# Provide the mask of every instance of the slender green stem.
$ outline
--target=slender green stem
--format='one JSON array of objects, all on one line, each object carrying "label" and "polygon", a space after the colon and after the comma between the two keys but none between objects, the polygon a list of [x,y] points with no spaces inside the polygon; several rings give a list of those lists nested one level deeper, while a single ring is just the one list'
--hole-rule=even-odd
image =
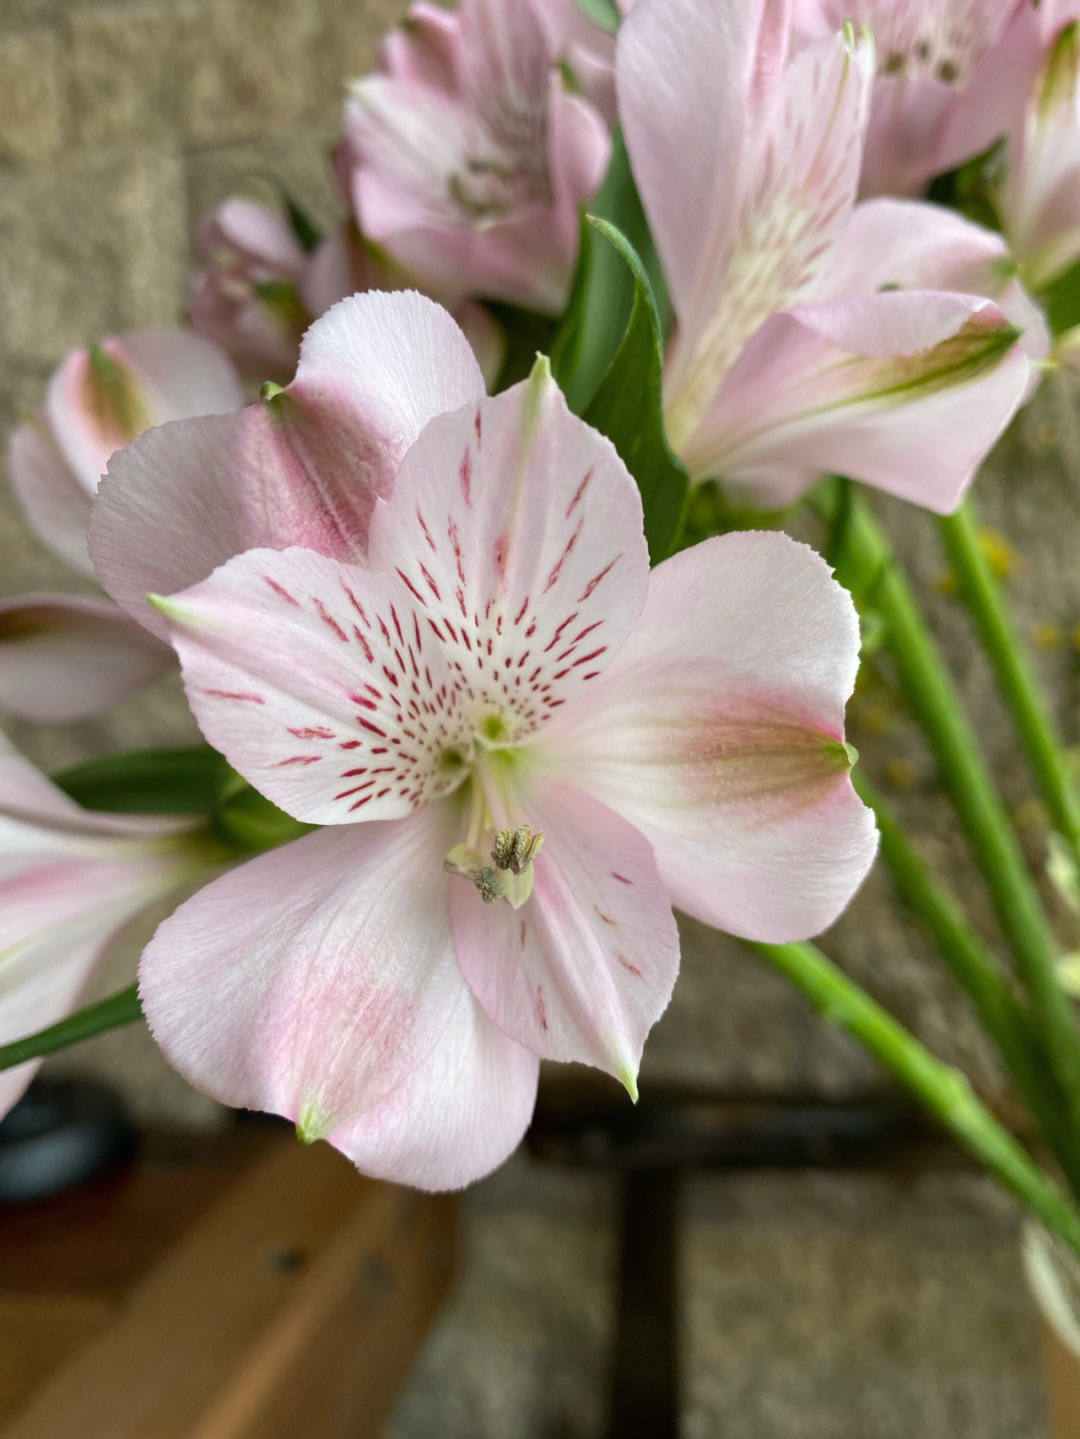
[{"label": "slender green stem", "polygon": [[998,1048],[1018,1090],[1037,1121],[1074,1194],[1080,1197],[1080,1150],[1062,1104],[1061,1091],[1041,1051],[1032,1021],[1001,976],[994,958],[970,924],[951,894],[933,877],[864,775],[857,769],[851,775],[858,793],[875,811],[881,838],[881,856],[890,870],[900,896],[925,923],[951,973],[969,997],[985,1030]]},{"label": "slender green stem", "polygon": [[799,988],[825,1016],[852,1035],[922,1102],[947,1130],[978,1159],[1050,1229],[1080,1257],[1080,1213],[1035,1164],[1023,1148],[976,1097],[964,1075],[937,1059],[811,943],[771,945],[753,943],[749,945]]},{"label": "slender green stem", "polygon": [[128,988],[80,1011],[55,1024],[26,1037],[0,1046],[0,1071],[12,1068],[29,1060],[42,1057],[97,1034],[139,1019],[141,1012],[136,985]]},{"label": "slender green stem", "polygon": [[1080,1039],[1070,1002],[1057,979],[1055,943],[1005,810],[964,709],[958,691],[929,632],[887,538],[860,498],[854,497],[847,526],[847,541],[858,557],[863,572],[874,576],[865,598],[885,618],[888,648],[898,668],[910,705],[922,725],[988,888],[999,920],[1031,1000],[1033,1015],[1049,1062],[1062,1089],[1073,1131],[1080,1136]]},{"label": "slender green stem", "polygon": [[1080,869],[1080,803],[1073,770],[1005,607],[1001,591],[979,542],[977,518],[970,500],[953,515],[939,517],[940,532],[963,599],[971,613],[1030,766],[1041,791],[1055,829],[1062,835]]}]

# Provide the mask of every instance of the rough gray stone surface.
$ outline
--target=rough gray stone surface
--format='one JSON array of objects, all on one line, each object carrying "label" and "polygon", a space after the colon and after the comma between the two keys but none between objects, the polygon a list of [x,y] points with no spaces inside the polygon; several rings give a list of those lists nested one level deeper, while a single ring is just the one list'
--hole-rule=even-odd
[{"label": "rough gray stone surface", "polygon": [[[1021,1273],[1013,1212],[988,1180],[957,1173],[898,1179],[871,1175],[760,1172],[688,1178],[682,1192],[678,1266],[680,1433],[687,1439],[982,1439],[1047,1439],[1039,1322]],[[387,1430],[386,1439],[423,1439],[444,1434],[480,1439],[601,1439],[606,1429],[613,1309],[615,1193],[612,1179],[549,1167],[520,1155],[467,1196],[467,1262],[462,1280],[429,1339]]]}]

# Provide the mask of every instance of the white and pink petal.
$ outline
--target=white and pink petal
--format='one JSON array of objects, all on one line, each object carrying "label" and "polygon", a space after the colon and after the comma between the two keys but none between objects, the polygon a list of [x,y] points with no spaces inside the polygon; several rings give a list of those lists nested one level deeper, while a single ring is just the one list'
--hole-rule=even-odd
[{"label": "white and pink petal", "polygon": [[281,551],[252,550],[236,557],[193,588],[158,602],[180,661],[189,703],[205,736],[257,789],[298,819],[326,825],[396,817],[460,785],[471,750],[471,713],[439,641],[397,577],[374,574],[304,549]]},{"label": "white and pink petal", "polygon": [[648,585],[648,564],[638,491],[610,443],[570,413],[545,364],[539,362],[531,378],[502,394],[433,421],[405,457],[390,502],[377,507],[369,545],[372,566],[399,577],[471,693],[478,723],[490,713],[502,721],[490,739],[512,744],[541,725],[608,664],[633,627]]},{"label": "white and pink petal", "polygon": [[670,903],[647,840],[619,815],[567,783],[541,781],[526,774],[505,796],[505,821],[512,827],[527,823],[546,838],[532,862],[535,876],[531,895],[518,910],[503,902],[485,903],[475,886],[456,880],[451,895],[455,946],[464,975],[487,1013],[506,1033],[544,1058],[584,1062],[612,1072],[636,1098],[636,1077],[646,1035],[668,1003],[678,970],[679,942]]},{"label": "white and pink petal", "polygon": [[[92,813],[81,809],[0,736],[0,1043],[8,1043],[64,1018],[86,993],[114,936],[145,906],[162,898],[215,861],[210,849],[194,834],[194,821]],[[33,1061],[0,1075],[0,1115],[14,1103],[38,1066]]]},{"label": "white and pink petal", "polygon": [[842,720],[858,664],[858,626],[852,602],[814,552],[780,534],[743,532],[709,540],[666,561],[652,572],[649,597],[636,633],[604,676],[536,742],[537,763],[565,777],[617,811],[649,839],[673,902],[690,914],[742,936],[773,942],[804,938],[828,926],[850,899],[873,859],[877,843],[872,816],[853,793]]},{"label": "white and pink petal", "polygon": [[[295,384],[267,402],[233,415],[180,422],[140,437],[113,460],[92,521],[91,548],[98,576],[116,601],[161,636],[164,624],[145,599],[148,592],[168,594],[194,583],[231,556],[250,548],[301,545],[343,558],[362,560],[375,496],[390,491],[401,457],[430,418],[484,394],[483,379],[467,341],[445,310],[415,293],[368,293],[343,300],[312,326],[305,337]],[[162,533],[170,535],[169,546],[159,544]]]},{"label": "white and pink petal", "polygon": [[477,1009],[454,959],[443,858],[456,832],[457,806],[433,805],[404,821],[321,832],[259,857],[200,891],[161,926],[142,959],[139,987],[148,1022],[171,1063],[196,1086],[224,1103],[282,1113],[309,1139],[326,1138],[373,1175],[436,1189],[464,1185],[500,1163],[519,1141],[531,1113],[537,1074],[537,1058],[497,1032]]},{"label": "white and pink petal", "polygon": [[106,339],[93,349],[72,351],[50,379],[44,409],[53,437],[88,495],[94,495],[112,454],[144,430],[169,420],[235,411],[244,401],[236,370],[223,352],[205,338],[181,329],[133,331],[120,337]]},{"label": "white and pink petal", "polygon": [[[839,472],[939,512],[953,511],[983,458],[1026,395],[1031,377],[1030,360],[996,305],[977,297],[947,293],[889,292],[833,304],[801,306],[767,320],[740,357],[684,454],[693,474],[721,476],[734,490],[746,489],[762,505],[789,503],[807,471]],[[762,476],[774,476],[773,491],[763,491]]]},{"label": "white and pink petal", "polygon": [[33,593],[0,603],[0,706],[18,716],[41,721],[72,721],[94,716],[169,672],[175,663],[172,651],[109,600]]},{"label": "white and pink petal", "polygon": [[764,0],[736,0],[732,3],[702,5],[696,0],[641,0],[621,26],[617,37],[616,74],[619,114],[636,182],[663,265],[677,317],[696,318],[702,292],[725,270],[734,235],[733,187],[740,173],[753,93]]},{"label": "white and pink petal", "polygon": [[88,575],[93,573],[87,550],[87,532],[91,509],[91,496],[73,470],[49,430],[44,413],[18,426],[12,433],[8,445],[8,471],[14,491],[22,507],[29,526],[46,546],[75,568]]},{"label": "white and pink petal", "polygon": [[865,127],[872,67],[869,45],[835,37],[809,46],[790,59],[764,110],[749,131],[731,219],[733,237],[724,269],[709,266],[690,313],[679,316],[679,329],[665,369],[665,415],[670,436],[680,454],[723,379],[754,332],[772,314],[812,298],[830,267],[832,250],[846,227],[857,187],[862,133]]}]

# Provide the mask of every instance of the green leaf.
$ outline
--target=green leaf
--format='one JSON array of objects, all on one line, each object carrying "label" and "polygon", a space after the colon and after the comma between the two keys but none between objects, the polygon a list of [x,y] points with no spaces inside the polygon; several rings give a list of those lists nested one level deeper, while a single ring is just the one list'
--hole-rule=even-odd
[{"label": "green leaf", "polygon": [[315,826],[295,820],[237,776],[238,785],[221,803],[214,816],[214,829],[219,838],[231,846],[246,851],[261,851],[271,849],[311,832]]},{"label": "green leaf", "polygon": [[999,138],[979,155],[971,158],[952,170],[935,177],[928,190],[928,196],[933,202],[952,209],[986,228],[1001,231],[1003,227],[994,200],[1002,185],[1005,165],[1005,142]]},{"label": "green leaf", "polygon": [[664,329],[667,325],[670,309],[662,273],[630,168],[628,156],[620,134],[616,136],[606,179],[583,220],[577,272],[566,311],[550,352],[554,377],[577,415],[583,414],[608,368],[625,332],[634,302],[634,277],[612,246],[602,243],[588,220],[593,218],[608,221],[628,240],[642,267]]},{"label": "green leaf", "polygon": [[1056,337],[1080,324],[1080,260],[1075,265],[1057,277],[1043,292],[1041,297],[1051,330]]},{"label": "green leaf", "polygon": [[12,1068],[29,1060],[47,1055],[97,1034],[142,1018],[136,985],[132,986],[31,1035],[0,1046],[0,1071]]},{"label": "green leaf", "polygon": [[556,329],[555,320],[525,309],[498,302],[488,302],[487,307],[503,329],[506,345],[506,353],[496,382],[491,388],[492,393],[498,393],[529,377],[538,352],[550,353]]},{"label": "green leaf", "polygon": [[79,764],[54,776],[54,782],[77,803],[90,810],[125,813],[186,814],[210,813],[216,808],[223,785],[230,771],[226,761],[207,744],[187,748],[143,750],[108,756]]},{"label": "green leaf", "polygon": [[672,553],[682,524],[690,485],[687,471],[669,447],[664,428],[662,406],[662,338],[652,292],[639,257],[624,235],[603,220],[592,220],[598,243],[612,248],[631,277],[634,295],[622,339],[582,418],[610,439],[641,490],[645,533],[653,565]]},{"label": "green leaf", "polygon": [[612,34],[616,33],[622,20],[622,14],[614,0],[576,0],[579,9],[590,21]]},{"label": "green leaf", "polygon": [[[808,505],[826,524],[826,535],[820,548],[824,558],[833,569],[836,580],[852,594],[864,623],[864,641],[867,624],[881,619],[873,611],[873,594],[883,575],[881,564],[876,558],[869,561],[858,543],[855,526],[857,498],[856,489],[850,478],[838,474],[824,477],[808,498]],[[864,643],[863,654],[870,653]]]},{"label": "green leaf", "polygon": [[297,241],[308,254],[315,249],[322,237],[321,231],[288,189],[280,176],[269,170],[260,168],[249,172],[253,178],[259,179],[271,189],[284,210]]},{"label": "green leaf", "polygon": [[292,281],[281,279],[255,282],[252,287],[255,294],[273,315],[286,323],[303,327],[306,321],[306,315],[298,288]]},{"label": "green leaf", "polygon": [[309,253],[316,248],[322,237],[319,229],[287,190],[282,186],[280,190],[281,199],[295,236],[303,249]]}]

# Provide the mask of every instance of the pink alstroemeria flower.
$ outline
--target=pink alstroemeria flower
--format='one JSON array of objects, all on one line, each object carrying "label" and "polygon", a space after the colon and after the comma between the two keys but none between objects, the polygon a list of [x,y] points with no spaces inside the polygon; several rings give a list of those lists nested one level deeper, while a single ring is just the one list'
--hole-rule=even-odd
[{"label": "pink alstroemeria flower", "polygon": [[1039,291],[1080,261],[1080,21],[1075,19],[1051,31],[1041,10],[1026,16],[1022,42],[1026,48],[1018,63],[1038,57],[1038,71],[1022,106],[1006,136],[1001,185],[995,197],[1003,229],[1029,288]]},{"label": "pink alstroemeria flower", "polygon": [[[939,511],[950,511],[1026,391],[1030,363],[1001,312],[1006,306],[1034,330],[1033,349],[1046,343],[1039,315],[1014,283],[995,275],[1008,259],[1001,238],[931,206],[904,201],[854,202],[873,65],[872,44],[840,34],[793,49],[790,14],[781,0],[734,0],[719,6],[692,0],[642,0],[620,28],[617,58],[619,103],[630,159],[672,296],[677,325],[664,376],[664,408],[670,439],[695,479],[719,478],[758,505],[787,504],[825,471],[838,471]],[[1000,306],[982,297],[990,287],[1000,294]]]},{"label": "pink alstroemeria flower", "polygon": [[[337,224],[308,252],[301,247],[286,216],[279,210],[235,195],[204,218],[199,231],[199,246],[207,265],[194,280],[189,313],[193,328],[226,351],[244,374],[260,381],[288,382],[296,371],[302,335],[311,323],[340,299],[365,291],[416,288],[416,280],[379,257],[350,219]],[[453,307],[454,316],[468,337],[487,380],[494,385],[506,354],[505,333],[487,307],[466,299]]]},{"label": "pink alstroemeria flower", "polygon": [[[144,430],[173,418],[233,411],[243,402],[240,381],[228,359],[209,341],[181,330],[145,330],[102,341],[96,348],[71,351],[50,379],[42,412],[12,432],[8,454],[9,477],[29,524],[41,541],[83,575],[93,578],[85,538],[93,499],[111,454]],[[16,715],[39,720],[76,720],[95,714],[164,674],[174,664],[170,652],[106,598],[35,593],[0,602],[0,704]]]},{"label": "pink alstroemeria flower", "polygon": [[603,118],[584,98],[570,93],[559,65],[558,38],[545,21],[539,0],[465,0],[453,14],[427,2],[412,6],[405,26],[392,33],[384,45],[380,71],[353,84],[346,112],[345,144],[339,165],[347,174],[347,187],[360,228],[412,276],[419,287],[451,306],[470,296],[505,301],[556,314],[566,301],[576,262],[581,208],[599,187],[610,155],[611,137]]},{"label": "pink alstroemeria flower", "polygon": [[[360,234],[354,222],[346,221],[334,228],[319,244],[311,255],[301,288],[307,313],[315,320],[341,299],[370,290],[392,290],[415,289],[417,284],[412,277],[380,260]],[[466,299],[450,307],[451,313],[468,340],[488,385],[496,384],[506,356],[506,336],[502,326],[485,305]]]},{"label": "pink alstroemeria flower", "polygon": [[[670,996],[679,957],[671,904],[741,934],[779,940],[818,931],[842,909],[874,857],[875,828],[849,783],[842,714],[857,669],[858,629],[852,605],[816,554],[779,534],[738,534],[697,546],[649,572],[638,491],[609,443],[571,414],[542,362],[529,381],[488,399],[464,338],[434,305],[408,294],[358,296],[336,307],[308,333],[297,392],[317,373],[335,374],[364,429],[338,451],[389,460],[382,396],[430,418],[399,450],[359,533],[310,528],[322,548],[257,548],[237,555],[198,583],[155,602],[179,655],[191,704],[204,733],[258,789],[298,817],[327,827],[217,879],[164,922],[142,958],[141,993],[152,1030],[173,1064],[196,1086],[230,1103],[278,1111],[343,1150],[365,1171],[430,1188],[462,1185],[496,1165],[518,1143],[532,1109],[539,1057],[584,1061],[614,1072],[632,1092],[644,1038]],[[106,579],[119,571],[123,539],[139,554],[139,527],[216,447],[210,421],[176,425],[117,456],[95,519],[93,546]],[[370,478],[338,462],[322,474],[321,506]],[[473,392],[443,407],[447,375]],[[239,471],[218,506],[237,512]]]},{"label": "pink alstroemeria flower", "polygon": [[859,185],[862,195],[920,195],[933,177],[984,151],[1002,131],[1001,111],[1025,83],[1007,58],[1016,38],[1009,23],[1031,8],[1031,0],[819,0],[823,23],[834,30],[846,21],[868,29],[874,38],[877,63]]},{"label": "pink alstroemeria flower", "polygon": [[[76,1008],[96,974],[112,940],[137,914],[205,870],[216,858],[209,840],[195,831],[201,821],[96,813],[83,810],[0,737],[0,1043],[8,1043],[61,1020]],[[37,1066],[36,1060],[0,1073],[0,1115],[7,1112],[24,1090]]]},{"label": "pink alstroemeria flower", "polygon": [[309,320],[302,303],[301,287],[310,259],[281,208],[233,195],[202,219],[195,241],[204,266],[194,280],[188,308],[193,328],[226,351],[244,373],[257,379],[285,382],[292,376],[302,334]]}]

